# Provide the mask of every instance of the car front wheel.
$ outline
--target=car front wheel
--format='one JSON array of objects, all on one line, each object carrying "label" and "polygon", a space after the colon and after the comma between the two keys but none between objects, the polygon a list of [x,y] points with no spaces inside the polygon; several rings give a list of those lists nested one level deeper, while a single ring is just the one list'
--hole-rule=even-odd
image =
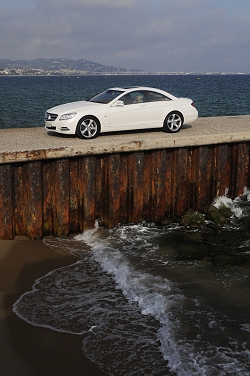
[{"label": "car front wheel", "polygon": [[99,121],[95,118],[91,116],[85,116],[78,122],[76,130],[76,134],[79,138],[86,139],[90,139],[94,138],[98,136],[100,132],[100,125]]},{"label": "car front wheel", "polygon": [[183,124],[183,119],[182,115],[178,112],[170,112],[165,119],[163,127],[164,132],[173,133],[179,132]]}]

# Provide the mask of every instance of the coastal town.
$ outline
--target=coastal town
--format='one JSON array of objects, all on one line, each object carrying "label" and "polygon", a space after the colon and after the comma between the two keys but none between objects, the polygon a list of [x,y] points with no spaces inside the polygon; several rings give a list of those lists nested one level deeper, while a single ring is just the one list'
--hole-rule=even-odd
[{"label": "coastal town", "polygon": [[41,59],[29,60],[20,60],[14,61],[7,59],[0,59],[0,76],[72,76],[95,75],[235,75],[233,74],[244,75],[244,73],[238,72],[212,72],[196,71],[186,72],[182,71],[178,72],[170,72],[166,71],[158,72],[148,72],[135,69],[127,69],[104,65],[87,60],[77,60],[61,58],[59,59]]},{"label": "coastal town", "polygon": [[80,59],[80,60],[67,59],[63,58],[57,59],[46,59],[40,58],[33,60],[20,60],[14,61],[6,59],[0,59],[0,75],[9,76],[7,75],[16,76],[78,76],[86,75],[125,74],[139,74],[144,72],[137,70],[127,70],[127,69],[104,65],[87,60]]}]

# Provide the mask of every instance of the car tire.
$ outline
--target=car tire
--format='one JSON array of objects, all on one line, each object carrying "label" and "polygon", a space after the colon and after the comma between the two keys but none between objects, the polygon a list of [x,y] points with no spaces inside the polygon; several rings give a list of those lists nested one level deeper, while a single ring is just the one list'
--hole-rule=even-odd
[{"label": "car tire", "polygon": [[167,116],[164,121],[163,128],[164,131],[170,133],[175,133],[179,132],[183,124],[183,118],[182,114],[176,111],[170,112]]},{"label": "car tire", "polygon": [[92,116],[84,116],[84,117],[80,119],[77,125],[76,132],[77,137],[84,139],[92,139],[98,136],[100,132],[100,125],[99,120]]}]

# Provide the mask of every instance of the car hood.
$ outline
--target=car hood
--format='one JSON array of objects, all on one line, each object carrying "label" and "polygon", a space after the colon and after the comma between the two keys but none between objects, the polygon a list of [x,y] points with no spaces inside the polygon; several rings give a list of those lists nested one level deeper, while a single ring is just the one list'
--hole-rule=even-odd
[{"label": "car hood", "polygon": [[76,112],[78,111],[89,107],[100,106],[100,104],[98,103],[86,101],[84,100],[85,101],[80,101],[68,103],[56,106],[51,108],[47,110],[47,112],[60,114],[64,113],[63,114],[71,112]]}]

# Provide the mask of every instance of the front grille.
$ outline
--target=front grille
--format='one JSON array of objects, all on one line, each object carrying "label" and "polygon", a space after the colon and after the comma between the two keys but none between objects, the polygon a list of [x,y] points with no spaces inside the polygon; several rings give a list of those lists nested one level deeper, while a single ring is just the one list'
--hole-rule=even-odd
[{"label": "front grille", "polygon": [[46,112],[45,116],[45,120],[48,121],[53,121],[57,119],[58,115],[56,114]]}]

